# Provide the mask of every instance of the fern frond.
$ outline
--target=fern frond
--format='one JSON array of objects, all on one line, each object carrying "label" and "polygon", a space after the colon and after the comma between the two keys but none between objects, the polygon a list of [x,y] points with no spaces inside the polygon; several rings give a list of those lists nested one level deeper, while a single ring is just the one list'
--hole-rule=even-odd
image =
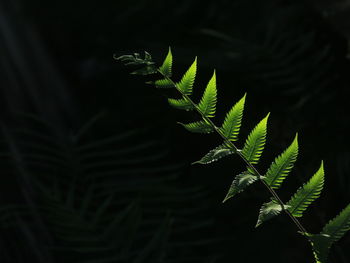
[{"label": "fern frond", "polygon": [[135,53],[132,55],[125,55],[117,57],[116,60],[119,60],[123,62],[126,66],[131,65],[151,65],[155,64],[152,60],[152,58],[150,54],[146,51],[144,53],[144,58],[141,58],[140,54],[139,53]]},{"label": "fern frond", "polygon": [[293,216],[298,217],[302,217],[303,212],[306,210],[309,205],[319,197],[323,188],[324,182],[324,174],[323,161],[318,171],[314,174],[312,178],[298,190],[287,204],[291,207],[288,209]]},{"label": "fern frond", "polygon": [[175,87],[172,81],[168,79],[158,79],[160,80],[156,80],[154,83],[154,85],[158,88],[173,88]]},{"label": "fern frond", "polygon": [[170,46],[168,52],[168,53],[164,61],[163,62],[162,66],[160,66],[158,70],[165,76],[167,77],[171,77],[172,75],[172,68],[173,58]]},{"label": "fern frond", "polygon": [[117,60],[123,61],[125,65],[129,66],[133,65],[135,66],[139,66],[143,65],[145,67],[136,70],[130,73],[130,74],[143,75],[148,75],[156,73],[157,71],[154,64],[155,64],[152,60],[152,59],[151,55],[147,52],[145,51],[144,59],[143,57],[142,59],[139,53],[135,53],[132,55],[125,55],[115,58]]},{"label": "fern frond", "polygon": [[342,210],[340,214],[333,219],[326,225],[324,227],[321,233],[322,234],[329,235],[330,238],[332,242],[335,242],[339,240],[346,232],[350,230],[350,203],[346,208]]},{"label": "fern frond", "polygon": [[177,85],[181,92],[186,95],[191,95],[192,93],[193,85],[195,80],[197,68],[197,56],[194,61],[190,67],[187,71],[183,76],[181,80]]},{"label": "fern frond", "polygon": [[191,164],[208,164],[216,161],[227,156],[235,153],[235,151],[229,148],[226,144],[223,144],[210,151],[203,157],[200,160],[193,163]]},{"label": "fern frond", "polygon": [[213,74],[213,75],[209,82],[208,83],[202,98],[198,106],[199,109],[204,116],[207,117],[211,118],[215,116],[217,99],[216,77],[216,75],[215,70]]},{"label": "fern frond", "polygon": [[[307,183],[300,187],[287,204],[283,203],[273,189],[278,189],[291,171],[298,157],[298,133],[288,148],[275,158],[264,176],[259,173],[255,167],[258,162],[265,147],[269,114],[258,123],[250,133],[241,152],[232,142],[237,141],[241,125],[246,95],[241,98],[231,109],[227,114],[221,128],[217,128],[209,119],[215,116],[217,100],[216,76],[215,71],[206,88],[198,105],[189,98],[192,92],[197,70],[197,58],[182,77],[181,81],[175,84],[169,78],[172,73],[172,55],[169,47],[169,52],[162,65],[158,70],[165,78],[155,82],[155,86],[168,88],[175,87],[182,94],[182,99],[168,99],[170,105],[176,108],[188,110],[194,109],[203,116],[203,120],[182,125],[189,131],[199,133],[209,133],[215,131],[223,138],[225,143],[212,150],[195,163],[206,164],[216,161],[235,152],[248,164],[246,171],[235,177],[223,202],[246,189],[250,185],[261,179],[263,184],[267,188],[274,198],[262,205],[257,222],[256,227],[279,214],[284,210],[296,225],[302,234],[306,236],[312,245],[317,263],[325,263],[331,245],[342,237],[350,228],[350,204],[340,214],[326,225],[320,234],[309,234],[296,217],[301,217],[310,204],[320,196],[324,183],[324,173],[323,162],[318,170]],[[269,78],[273,78],[291,74],[293,70],[279,68],[269,74]],[[300,54],[298,50],[288,57],[291,61]],[[138,62],[133,62],[129,55],[125,60],[131,60],[131,64],[137,65]],[[278,39],[275,47],[281,44]],[[278,83],[285,82],[277,79]]]},{"label": "fern frond", "polygon": [[180,124],[186,129],[191,132],[198,133],[209,133],[213,132],[213,128],[211,125],[204,121],[197,121],[199,122],[187,123],[189,124],[178,123]]},{"label": "fern frond", "polygon": [[188,101],[184,98],[185,99],[173,99],[169,98],[168,101],[169,105],[175,108],[183,110],[193,110],[194,108],[194,106]]},{"label": "fern frond", "polygon": [[255,227],[257,227],[261,225],[264,222],[280,214],[281,211],[283,210],[281,205],[277,200],[272,198],[271,201],[263,204],[259,212],[259,214],[257,222]]},{"label": "fern frond", "polygon": [[241,122],[243,115],[244,106],[245,102],[246,94],[244,94],[244,95],[232,108],[227,114],[221,129],[224,135],[228,140],[233,141],[237,141],[241,125]]},{"label": "fern frond", "polygon": [[248,186],[252,184],[258,180],[258,178],[257,176],[252,174],[247,171],[244,172],[236,176],[231,185],[228,192],[225,197],[223,201],[223,203],[237,194],[241,192]]},{"label": "fern frond", "polygon": [[325,225],[320,234],[315,234],[305,233],[311,243],[316,260],[316,263],[325,263],[327,260],[330,248],[331,248],[332,244],[342,238],[345,233],[350,230],[350,203],[346,208],[342,210],[340,214],[331,220]]},{"label": "fern frond", "polygon": [[268,113],[267,116],[258,123],[249,135],[245,143],[242,153],[249,163],[253,164],[257,164],[264,149],[265,144],[266,140],[267,126],[267,121],[270,113]]},{"label": "fern frond", "polygon": [[316,234],[304,233],[304,234],[308,239],[311,244],[316,263],[326,263],[331,245],[330,237],[328,235],[322,234]]},{"label": "fern frond", "polygon": [[292,143],[282,154],[277,157],[271,165],[266,174],[265,181],[271,188],[276,189],[280,188],[281,184],[293,167],[298,155],[298,135],[297,133]]}]

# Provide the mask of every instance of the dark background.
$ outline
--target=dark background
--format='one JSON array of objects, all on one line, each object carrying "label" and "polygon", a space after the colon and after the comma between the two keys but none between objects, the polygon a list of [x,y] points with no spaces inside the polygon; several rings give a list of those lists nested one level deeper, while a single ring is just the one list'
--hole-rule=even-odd
[{"label": "dark background", "polygon": [[[147,50],[160,64],[170,45],[173,51],[175,79],[179,79],[197,55],[199,64],[194,98],[198,99],[214,68],[217,72],[218,92],[217,125],[222,121],[228,109],[247,91],[246,108],[238,147],[242,147],[244,139],[254,125],[269,112],[268,141],[258,169],[265,172],[274,157],[287,147],[297,131],[299,135],[300,154],[294,170],[278,192],[285,202],[315,171],[323,159],[325,163],[326,185],[320,199],[308,209],[301,221],[311,233],[316,233],[350,201],[350,157],[348,135],[349,71],[348,48],[350,3],[346,1],[280,1],[274,0],[158,1],[132,0],[128,1],[0,0],[0,107],[1,113],[0,262],[135,262],[311,262],[313,257],[309,244],[284,214],[255,229],[259,207],[270,197],[265,189],[257,184],[225,204],[221,203],[235,175],[244,170],[243,162],[234,156],[208,166],[190,166],[193,162],[221,142],[215,135],[196,135],[184,131],[176,122],[193,120],[198,117],[191,113],[176,111],[167,106],[165,93],[145,84],[145,78],[127,74],[132,70],[113,60],[113,54],[122,55]],[[330,262],[349,262],[350,235],[346,235],[331,251]]]}]

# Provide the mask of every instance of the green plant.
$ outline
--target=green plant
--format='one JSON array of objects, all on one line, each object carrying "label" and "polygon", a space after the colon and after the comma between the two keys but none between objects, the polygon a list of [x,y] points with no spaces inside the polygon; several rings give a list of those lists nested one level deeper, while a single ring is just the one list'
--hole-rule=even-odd
[{"label": "green plant", "polygon": [[284,203],[276,192],[293,167],[298,155],[298,133],[290,146],[273,161],[266,174],[260,173],[255,166],[259,161],[265,145],[267,132],[267,125],[269,114],[260,121],[251,132],[245,142],[243,149],[239,149],[234,143],[238,138],[242,120],[246,94],[235,104],[227,114],[223,124],[218,128],[211,119],[215,116],[217,100],[216,75],[215,71],[210,79],[199,103],[195,103],[190,97],[192,93],[197,70],[197,57],[178,83],[172,80],[172,67],[173,57],[170,49],[161,67],[157,67],[150,54],[146,51],[143,59],[137,52],[133,55],[124,55],[116,58],[127,65],[142,66],[131,74],[143,75],[160,74],[163,78],[146,83],[153,84],[158,88],[175,88],[180,94],[181,98],[169,98],[168,101],[171,106],[178,109],[189,111],[196,111],[200,116],[200,120],[186,124],[180,123],[188,131],[196,133],[217,133],[224,142],[195,163],[207,164],[233,154],[237,155],[246,163],[246,169],[235,177],[223,202],[227,201],[250,185],[258,181],[264,185],[271,195],[271,201],[264,203],[261,207],[256,227],[266,221],[283,212],[289,217],[296,226],[301,234],[306,237],[312,246],[316,262],[323,263],[327,261],[329,250],[333,243],[339,240],[350,228],[350,204],[341,213],[327,224],[319,234],[310,234],[298,219],[308,207],[312,203],[320,196],[324,183],[324,171],[323,160],[317,171],[308,182],[301,186],[288,202]]}]

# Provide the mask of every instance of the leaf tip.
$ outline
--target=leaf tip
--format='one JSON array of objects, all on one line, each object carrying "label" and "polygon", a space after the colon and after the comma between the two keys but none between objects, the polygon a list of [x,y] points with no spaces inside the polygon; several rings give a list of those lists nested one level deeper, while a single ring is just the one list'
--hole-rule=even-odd
[{"label": "leaf tip", "polygon": [[197,59],[198,61],[197,57],[198,58],[196,55],[193,63],[192,66],[193,67],[197,68]]},{"label": "leaf tip", "polygon": [[322,159],[321,162],[320,168],[323,173],[324,171],[324,162]]},{"label": "leaf tip", "polygon": [[222,203],[225,203],[229,198],[227,195],[223,200]]},{"label": "leaf tip", "polygon": [[292,144],[296,145],[297,148],[298,146],[298,132],[297,132],[292,143]]},{"label": "leaf tip", "polygon": [[214,68],[213,74],[209,81],[209,85],[210,83],[214,84],[215,87],[216,83],[216,72]]},{"label": "leaf tip", "polygon": [[227,193],[227,194],[223,200],[222,203],[224,203],[228,200],[234,196],[235,195],[233,195],[229,193]]}]

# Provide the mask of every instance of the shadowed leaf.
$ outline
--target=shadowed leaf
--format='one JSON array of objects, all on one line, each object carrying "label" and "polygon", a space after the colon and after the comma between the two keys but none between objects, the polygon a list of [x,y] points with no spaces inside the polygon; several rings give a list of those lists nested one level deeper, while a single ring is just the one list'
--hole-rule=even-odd
[{"label": "shadowed leaf", "polygon": [[238,193],[242,192],[248,186],[252,184],[258,180],[258,177],[246,171],[236,176],[232,183],[226,196],[223,201],[223,203],[234,196]]},{"label": "shadowed leaf", "polygon": [[217,161],[222,158],[224,157],[235,153],[235,151],[229,148],[226,144],[223,144],[210,151],[198,161],[197,161],[192,164],[208,164]]},{"label": "shadowed leaf", "polygon": [[179,123],[180,124],[186,129],[191,132],[196,133],[210,133],[214,131],[211,125],[207,123],[204,121],[197,121],[199,122],[195,122],[187,124]]}]

